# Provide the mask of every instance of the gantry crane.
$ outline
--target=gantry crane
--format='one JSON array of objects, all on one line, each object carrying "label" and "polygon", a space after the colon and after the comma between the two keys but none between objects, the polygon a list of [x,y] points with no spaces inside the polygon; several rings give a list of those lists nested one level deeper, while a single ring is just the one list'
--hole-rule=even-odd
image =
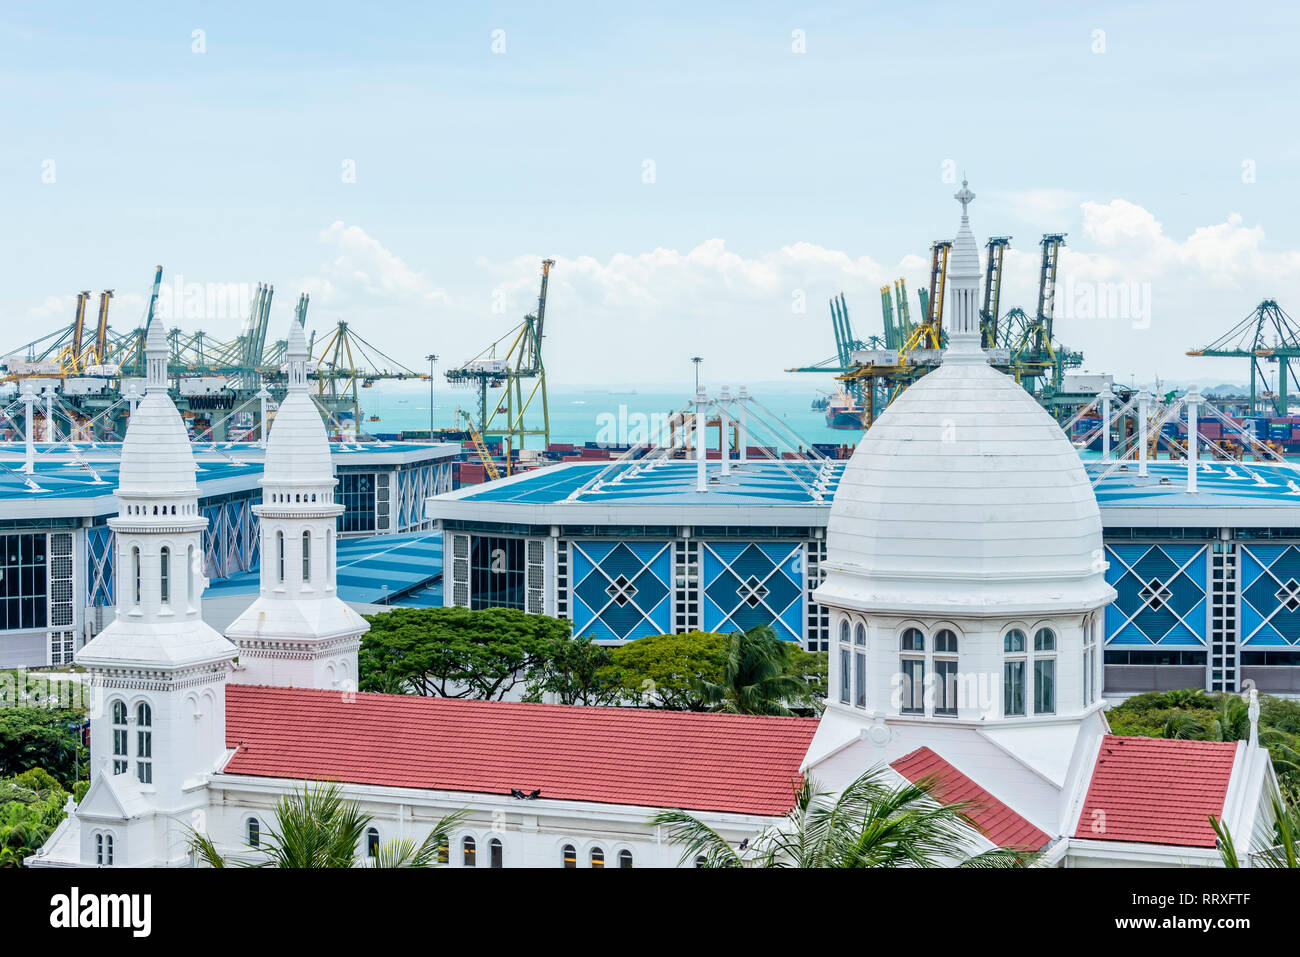
[{"label": "gantry crane", "polygon": [[[1288,415],[1290,384],[1295,380],[1297,369],[1292,363],[1300,358],[1300,330],[1288,314],[1272,299],[1266,299],[1225,334],[1204,348],[1187,351],[1190,356],[1249,358],[1250,365],[1249,407],[1252,415],[1258,412],[1261,398],[1268,400],[1269,413],[1279,416]],[[1265,368],[1265,364],[1277,364],[1277,389],[1271,388]],[[1262,383],[1263,391],[1257,388]]]},{"label": "gantry crane", "polygon": [[[445,376],[454,387],[474,387],[478,393],[479,431],[485,436],[501,437],[504,443],[508,471],[512,450],[523,450],[529,437],[539,437],[544,449],[549,443],[549,414],[542,347],[544,335],[549,273],[555,261],[546,258],[541,265],[541,279],[536,312],[527,314],[522,322],[461,366],[446,371]],[[496,358],[497,350],[507,339],[511,339],[504,358]],[[488,392],[499,388],[504,390],[490,405]]]},{"label": "gantry crane", "polygon": [[985,349],[994,348],[999,345],[998,332],[998,321],[1004,257],[1006,250],[1009,246],[1011,237],[1006,236],[990,237],[986,245],[986,260],[984,298],[980,318],[982,344]]}]

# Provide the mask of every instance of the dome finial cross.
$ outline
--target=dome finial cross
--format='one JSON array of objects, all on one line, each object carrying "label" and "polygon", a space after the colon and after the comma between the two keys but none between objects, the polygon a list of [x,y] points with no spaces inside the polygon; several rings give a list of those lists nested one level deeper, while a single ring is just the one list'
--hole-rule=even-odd
[{"label": "dome finial cross", "polygon": [[962,206],[962,215],[964,219],[968,214],[967,208],[969,203],[975,199],[975,194],[969,190],[966,178],[963,176],[962,185],[962,189],[954,195],[954,198],[961,202]]}]

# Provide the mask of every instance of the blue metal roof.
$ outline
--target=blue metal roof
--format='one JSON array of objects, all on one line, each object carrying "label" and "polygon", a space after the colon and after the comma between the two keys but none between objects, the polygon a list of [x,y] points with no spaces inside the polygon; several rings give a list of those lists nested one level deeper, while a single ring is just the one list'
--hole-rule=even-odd
[{"label": "blue metal roof", "polygon": [[[1197,493],[1186,492],[1187,467],[1184,462],[1148,462],[1149,476],[1138,477],[1136,462],[1114,471],[1094,487],[1098,502],[1103,512],[1109,507],[1300,507],[1300,470],[1281,464],[1210,461],[1202,463],[1197,474]],[[1095,477],[1112,466],[1090,461],[1087,469]]]},{"label": "blue metal roof", "polygon": [[[816,482],[823,463],[802,460],[752,461],[723,477],[717,460],[708,461],[709,490],[702,493],[695,490],[697,467],[693,461],[674,460],[647,466],[636,461],[611,467],[609,462],[581,463],[535,470],[502,482],[488,483],[457,495],[461,501],[546,505],[564,502],[569,494],[610,467],[610,471],[598,489],[585,490],[578,501],[584,504],[648,504],[652,505],[727,504],[819,504],[808,489]],[[826,463],[827,475],[823,504],[829,504],[846,462],[835,460]]]},{"label": "blue metal roof", "polygon": [[[122,447],[120,443],[100,443],[93,448],[82,443],[74,451],[66,442],[55,445],[36,444],[35,471],[30,477],[21,471],[24,461],[24,450],[21,444],[0,444],[0,500],[47,501],[61,499],[85,499],[114,495],[117,487]],[[254,487],[262,472],[265,450],[255,443],[218,443],[214,452],[211,442],[193,445],[198,469],[196,476],[202,495],[204,484],[244,477],[246,487]],[[392,462],[431,461],[449,457],[460,450],[444,444],[368,443],[357,446],[331,443],[331,455],[337,465],[379,465]]]},{"label": "blue metal roof", "polygon": [[[376,604],[389,603],[396,605],[422,607],[440,606],[443,545],[441,532],[425,532],[383,535],[354,539],[340,539],[337,543],[337,580],[339,597],[348,602]],[[260,574],[255,571],[237,575],[211,584],[205,594],[216,597],[258,593]]]},{"label": "blue metal roof", "polygon": [[[10,498],[44,500],[65,498],[80,499],[114,495],[118,484],[119,462],[91,461],[87,464],[38,460],[31,477],[19,470],[22,463],[0,462],[0,499]],[[260,476],[263,466],[260,461],[243,463],[206,460],[201,462],[196,478],[201,489],[205,482],[244,476]]]}]

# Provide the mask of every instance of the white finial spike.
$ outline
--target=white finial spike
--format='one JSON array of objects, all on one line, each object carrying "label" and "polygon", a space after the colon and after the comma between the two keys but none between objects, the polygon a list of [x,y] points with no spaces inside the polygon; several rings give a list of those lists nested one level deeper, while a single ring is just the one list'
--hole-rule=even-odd
[{"label": "white finial spike", "polygon": [[1259,747],[1258,732],[1258,724],[1260,713],[1260,708],[1257,689],[1252,687],[1248,693],[1248,714],[1250,725],[1250,747],[1255,748]]}]

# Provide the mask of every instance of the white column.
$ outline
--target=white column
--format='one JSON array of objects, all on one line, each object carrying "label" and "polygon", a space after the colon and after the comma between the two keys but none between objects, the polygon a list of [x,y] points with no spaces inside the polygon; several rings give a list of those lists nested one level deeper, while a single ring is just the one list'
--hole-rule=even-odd
[{"label": "white column", "polygon": [[738,435],[737,439],[738,449],[738,462],[743,465],[747,460],[748,431],[747,426],[747,402],[749,395],[746,388],[742,385],[738,388],[737,403],[739,408],[738,421]]},{"label": "white column", "polygon": [[52,386],[46,393],[46,438],[47,444],[52,444],[56,442],[56,431],[54,427],[54,394]]},{"label": "white column", "polygon": [[730,475],[730,419],[727,411],[731,398],[728,388],[724,384],[718,398],[718,403],[720,411],[720,470],[722,475]]},{"label": "white column", "polygon": [[696,490],[702,492],[707,491],[706,457],[706,450],[707,440],[705,423],[707,397],[702,387],[696,394],[695,437],[695,451],[697,467]]},{"label": "white column", "polygon": [[1138,396],[1138,412],[1139,466],[1138,475],[1144,477],[1148,475],[1148,429],[1150,401],[1152,397],[1148,391],[1142,390]]},{"label": "white column", "polygon": [[1110,457],[1111,435],[1111,402],[1115,397],[1113,392],[1109,389],[1105,389],[1097,395],[1101,406],[1102,428],[1102,461],[1109,461]]},{"label": "white column", "polygon": [[1188,427],[1187,466],[1187,492],[1192,493],[1197,492],[1197,457],[1199,441],[1198,428],[1198,407],[1203,400],[1196,385],[1193,385],[1187,393],[1184,400],[1187,407]]},{"label": "white column", "polygon": [[29,381],[24,381],[22,386],[23,392],[23,400],[25,407],[25,463],[22,470],[29,475],[34,473],[34,420],[33,409],[36,398]]}]

